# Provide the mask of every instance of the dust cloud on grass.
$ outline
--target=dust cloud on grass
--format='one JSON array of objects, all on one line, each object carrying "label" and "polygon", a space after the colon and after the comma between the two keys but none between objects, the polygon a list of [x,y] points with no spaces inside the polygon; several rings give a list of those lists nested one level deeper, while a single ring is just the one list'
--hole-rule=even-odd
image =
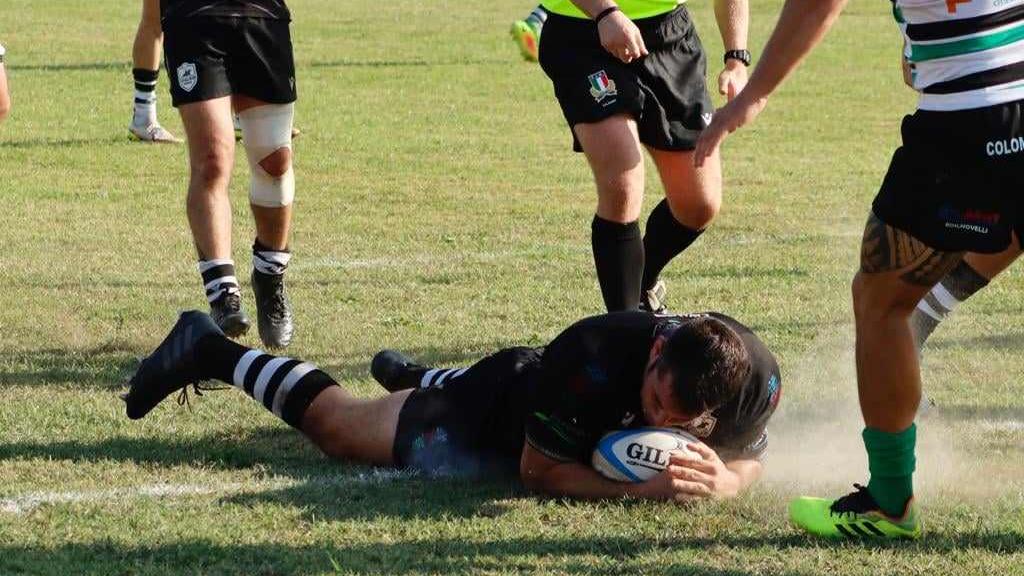
[{"label": "dust cloud on grass", "polygon": [[[766,482],[772,487],[788,494],[804,494],[830,497],[847,493],[854,482],[866,484],[869,477],[866,455],[861,438],[863,423],[857,399],[854,357],[854,327],[850,323],[823,330],[800,359],[783,367],[783,397],[779,409],[769,426],[770,446],[766,469]],[[1024,499],[1024,460],[1021,456],[1020,440],[1024,437],[1024,421],[991,421],[982,417],[972,420],[944,419],[940,405],[918,418],[917,469],[915,476],[915,493],[930,501],[941,499],[946,502],[973,502],[1001,497]],[[991,442],[982,441],[994,431],[1009,433],[1004,449],[993,449]],[[928,377],[925,371],[924,386],[926,394]],[[983,379],[985,374],[975,374],[974,378]]]}]

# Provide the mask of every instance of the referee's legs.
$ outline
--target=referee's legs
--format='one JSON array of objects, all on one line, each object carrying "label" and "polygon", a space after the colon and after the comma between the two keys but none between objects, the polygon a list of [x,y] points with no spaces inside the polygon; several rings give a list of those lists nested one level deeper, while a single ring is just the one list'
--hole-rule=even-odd
[{"label": "referee's legs", "polygon": [[633,310],[639,307],[641,283],[644,266],[644,251],[638,221],[641,210],[644,185],[644,161],[636,123],[630,116],[622,114],[594,123],[577,123],[573,129],[583,149],[594,175],[598,198],[597,209],[592,224],[592,244],[597,274],[606,308],[610,311]]},{"label": "referee's legs", "polygon": [[722,182],[720,157],[717,151],[707,159],[702,167],[696,168],[693,163],[693,151],[670,151],[647,148],[658,170],[665,192],[665,199],[653,210],[648,219],[644,238],[645,260],[642,289],[647,290],[654,288],[664,267],[674,258],[695,242],[719,212],[722,200]]}]

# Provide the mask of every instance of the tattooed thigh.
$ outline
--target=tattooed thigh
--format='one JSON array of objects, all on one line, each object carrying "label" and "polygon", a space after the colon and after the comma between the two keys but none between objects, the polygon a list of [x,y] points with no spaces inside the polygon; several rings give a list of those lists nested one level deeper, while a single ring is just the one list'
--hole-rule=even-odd
[{"label": "tattooed thigh", "polygon": [[932,286],[956,266],[963,257],[964,252],[946,252],[935,250],[906,232],[887,225],[872,213],[866,225],[861,250],[861,270],[866,273],[900,272],[900,278],[910,284],[922,286]]}]

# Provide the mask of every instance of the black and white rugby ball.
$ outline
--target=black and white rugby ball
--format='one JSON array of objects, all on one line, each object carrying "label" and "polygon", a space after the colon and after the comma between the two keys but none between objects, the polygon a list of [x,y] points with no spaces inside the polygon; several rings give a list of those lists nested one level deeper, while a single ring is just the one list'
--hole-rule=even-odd
[{"label": "black and white rugby ball", "polygon": [[669,461],[669,452],[691,453],[686,444],[700,442],[697,438],[681,430],[670,428],[647,427],[629,430],[621,430],[608,433],[599,442],[592,455],[592,467],[607,478],[622,482],[641,482],[654,476],[666,468]]}]

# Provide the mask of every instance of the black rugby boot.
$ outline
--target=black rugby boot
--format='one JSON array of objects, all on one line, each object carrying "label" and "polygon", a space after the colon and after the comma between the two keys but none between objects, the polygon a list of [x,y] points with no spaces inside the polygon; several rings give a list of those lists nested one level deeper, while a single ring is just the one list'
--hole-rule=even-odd
[{"label": "black rugby boot", "polygon": [[386,349],[376,353],[371,362],[371,376],[389,392],[394,392],[418,387],[421,378],[427,368],[413,362],[407,357],[398,351]]},{"label": "black rugby boot", "polygon": [[197,362],[197,343],[203,338],[210,335],[223,336],[224,334],[209,315],[195,310],[182,313],[177,322],[163,342],[145,359],[129,382],[130,390],[123,398],[126,402],[127,416],[132,419],[141,419],[170,394],[205,379]]},{"label": "black rugby boot", "polygon": [[292,340],[293,328],[293,317],[285,289],[283,274],[266,274],[253,269],[251,281],[256,302],[258,331],[262,341],[268,348],[282,348],[288,346]]},{"label": "black rugby boot", "polygon": [[250,327],[250,321],[242,309],[239,292],[225,292],[222,296],[210,304],[210,315],[218,327],[229,337],[234,338],[244,335]]}]

